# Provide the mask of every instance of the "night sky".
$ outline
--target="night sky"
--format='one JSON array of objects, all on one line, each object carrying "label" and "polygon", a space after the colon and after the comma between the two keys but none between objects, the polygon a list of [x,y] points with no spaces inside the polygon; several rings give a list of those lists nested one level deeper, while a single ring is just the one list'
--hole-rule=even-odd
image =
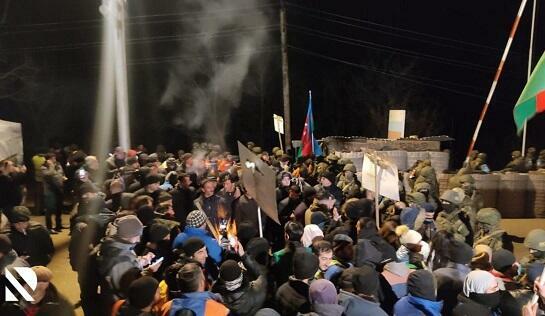
[{"label": "night sky", "polygon": [[[423,136],[443,134],[456,138],[454,149],[457,162],[464,156],[497,67],[520,2],[516,1],[302,1],[290,0],[287,5],[290,79],[293,139],[300,138],[307,104],[307,91],[312,89],[316,129],[314,135],[320,138],[328,135],[386,137],[388,109],[403,108],[409,110],[405,133]],[[5,1],[1,2],[2,17],[0,51],[2,73],[24,63],[28,66],[20,77],[1,80],[2,94],[14,94],[0,99],[0,118],[23,122],[26,155],[54,142],[77,143],[85,148],[89,147],[96,103],[102,22],[98,9],[99,1],[33,0]],[[185,35],[178,20],[206,18],[196,12],[183,12],[181,1],[165,0],[129,0],[128,57],[129,92],[133,144],[144,143],[149,149],[162,142],[170,150],[188,146],[194,141],[203,141],[200,131],[191,131],[170,121],[178,109],[160,107],[159,101],[167,83],[169,69],[174,63],[189,62],[197,56],[178,56],[178,47],[191,39],[172,39],[178,35]],[[233,148],[237,139],[244,141],[253,140],[267,148],[277,145],[277,137],[273,131],[272,113],[282,114],[282,92],[278,1],[262,1],[260,8],[268,17],[268,41],[255,56],[244,84],[240,105],[231,113],[231,123],[226,133],[226,143]],[[492,168],[500,168],[507,160],[510,151],[521,146],[512,117],[512,109],[526,81],[530,30],[531,4],[529,0],[502,76],[483,126],[476,148],[488,153]],[[545,114],[529,122],[528,144],[545,149]],[[535,65],[545,47],[541,9],[538,5],[533,61]],[[229,36],[245,36],[242,31]]]}]

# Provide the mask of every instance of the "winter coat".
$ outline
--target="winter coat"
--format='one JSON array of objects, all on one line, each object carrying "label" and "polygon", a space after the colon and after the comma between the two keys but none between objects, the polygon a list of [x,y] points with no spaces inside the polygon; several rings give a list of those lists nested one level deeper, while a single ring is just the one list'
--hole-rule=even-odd
[{"label": "winter coat", "polygon": [[[234,291],[228,291],[225,287],[223,280],[219,279],[212,288],[212,292],[220,294],[222,296],[224,303],[232,312],[242,316],[247,315],[254,315],[264,304],[267,294],[267,277],[265,269],[260,266],[254,259],[247,255],[244,255],[242,259],[244,265],[250,274],[258,276],[256,280],[251,282],[243,281],[243,285],[238,289]],[[249,279],[251,276],[245,273],[244,278]]]},{"label": "winter coat", "polygon": [[115,292],[121,290],[120,283],[123,274],[132,268],[142,269],[133,250],[134,244],[128,243],[114,237],[105,237],[99,247],[99,251],[97,259],[99,275],[106,280]]},{"label": "winter coat", "polygon": [[437,269],[433,273],[437,281],[437,299],[444,301],[443,310],[443,315],[451,315],[452,310],[457,304],[457,296],[462,292],[464,279],[471,270],[465,265],[449,262],[446,267]]},{"label": "winter coat", "polygon": [[391,245],[379,235],[375,232],[361,231],[357,239],[365,239],[369,241],[382,255],[382,261],[389,259],[396,260],[396,252],[395,248]]},{"label": "winter coat", "polygon": [[313,304],[311,308],[312,311],[308,313],[299,313],[296,315],[301,316],[342,316],[344,312],[344,307],[340,305],[336,304]]},{"label": "winter coat", "polygon": [[345,308],[344,315],[347,316],[387,316],[388,314],[381,308],[379,303],[376,303],[362,298],[354,294],[341,290],[338,296],[339,304]]},{"label": "winter coat", "polygon": [[[67,299],[60,294],[54,285],[50,283],[42,300],[37,305],[31,305],[23,301],[17,302],[5,302],[0,307],[0,315],[19,316],[25,316],[29,315],[40,316],[49,316],[53,315],[58,316],[74,316],[75,314],[73,306]],[[30,312],[34,310],[34,313]]]},{"label": "winter coat", "polygon": [[298,312],[305,313],[310,312],[309,291],[309,284],[299,280],[292,279],[279,287],[276,293],[276,300],[279,305],[277,310],[279,311],[281,315],[289,316],[290,315],[297,315]]},{"label": "winter coat", "polygon": [[222,249],[219,245],[216,239],[215,239],[204,229],[192,227],[186,227],[183,232],[178,235],[175,239],[173,243],[173,248],[181,249],[184,241],[191,237],[198,237],[204,242],[208,252],[209,257],[211,257],[218,265],[222,260]]},{"label": "winter coat", "polygon": [[488,307],[484,305],[478,303],[462,294],[458,295],[458,300],[459,304],[452,310],[452,315],[459,316],[498,316],[502,314],[500,314],[492,310]]},{"label": "winter coat", "polygon": [[34,223],[31,224],[26,231],[26,235],[12,227],[12,228],[8,235],[12,243],[12,246],[19,256],[30,256],[25,260],[32,266],[40,265],[47,266],[51,260],[55,250],[53,244],[50,234],[43,225]]},{"label": "winter coat", "polygon": [[401,316],[412,315],[416,316],[420,315],[431,316],[441,316],[442,302],[440,301],[433,301],[418,297],[409,295],[400,299],[394,306],[394,315],[397,316],[397,315]]},{"label": "winter coat", "polygon": [[192,311],[197,316],[215,316],[228,315],[230,310],[221,304],[221,296],[210,292],[194,292],[182,294],[180,298],[177,298],[172,301],[170,309],[169,316],[175,316],[178,311],[186,309]]},{"label": "winter coat", "polygon": [[175,217],[177,221],[181,223],[181,228],[185,227],[186,218],[189,213],[194,210],[194,206],[193,201],[195,197],[195,192],[191,187],[186,189],[181,187],[177,187],[169,193],[173,196],[172,197],[173,209],[175,213]]}]

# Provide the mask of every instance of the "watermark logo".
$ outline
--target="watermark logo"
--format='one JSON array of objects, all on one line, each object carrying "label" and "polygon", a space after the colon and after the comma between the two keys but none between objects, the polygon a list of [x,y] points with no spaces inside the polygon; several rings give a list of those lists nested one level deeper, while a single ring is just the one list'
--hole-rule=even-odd
[{"label": "watermark logo", "polygon": [[[33,292],[37,286],[37,277],[35,272],[31,268],[25,267],[13,267],[15,271],[32,290]],[[10,269],[6,268],[5,273],[6,278],[17,291],[22,296],[24,300],[31,302],[34,300],[31,295],[24,287],[9,270]],[[17,297],[16,297],[7,286],[5,289],[5,297],[6,301],[11,302],[18,301]]]}]

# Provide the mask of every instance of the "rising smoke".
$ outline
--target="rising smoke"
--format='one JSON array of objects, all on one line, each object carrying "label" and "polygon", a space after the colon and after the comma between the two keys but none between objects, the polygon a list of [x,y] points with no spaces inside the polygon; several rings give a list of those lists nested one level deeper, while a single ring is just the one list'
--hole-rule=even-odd
[{"label": "rising smoke", "polygon": [[[267,40],[267,29],[268,19],[264,13],[262,0],[182,0],[179,8],[180,12],[199,12],[197,17],[183,20],[180,26],[182,36],[191,38],[180,42],[179,53],[183,58],[169,69],[169,79],[161,100],[161,105],[171,109],[174,114],[172,123],[177,126],[186,128],[192,131],[204,131],[206,141],[218,144],[225,148],[225,137],[231,111],[239,106],[243,89],[243,84],[253,63],[262,61],[260,56],[256,54]],[[184,56],[199,56],[189,59]]]}]

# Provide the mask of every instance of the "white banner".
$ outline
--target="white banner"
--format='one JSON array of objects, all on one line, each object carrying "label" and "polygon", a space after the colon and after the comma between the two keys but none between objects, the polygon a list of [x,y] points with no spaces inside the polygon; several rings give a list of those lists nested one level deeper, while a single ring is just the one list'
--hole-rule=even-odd
[{"label": "white banner", "polygon": [[396,201],[399,201],[398,170],[395,164],[375,154],[366,153],[363,160],[362,175],[362,185],[365,189],[377,192],[376,186],[378,185],[378,190],[379,194]]},{"label": "white banner", "polygon": [[273,114],[273,116],[274,128],[277,133],[284,134],[284,121],[283,117],[275,114]]}]

